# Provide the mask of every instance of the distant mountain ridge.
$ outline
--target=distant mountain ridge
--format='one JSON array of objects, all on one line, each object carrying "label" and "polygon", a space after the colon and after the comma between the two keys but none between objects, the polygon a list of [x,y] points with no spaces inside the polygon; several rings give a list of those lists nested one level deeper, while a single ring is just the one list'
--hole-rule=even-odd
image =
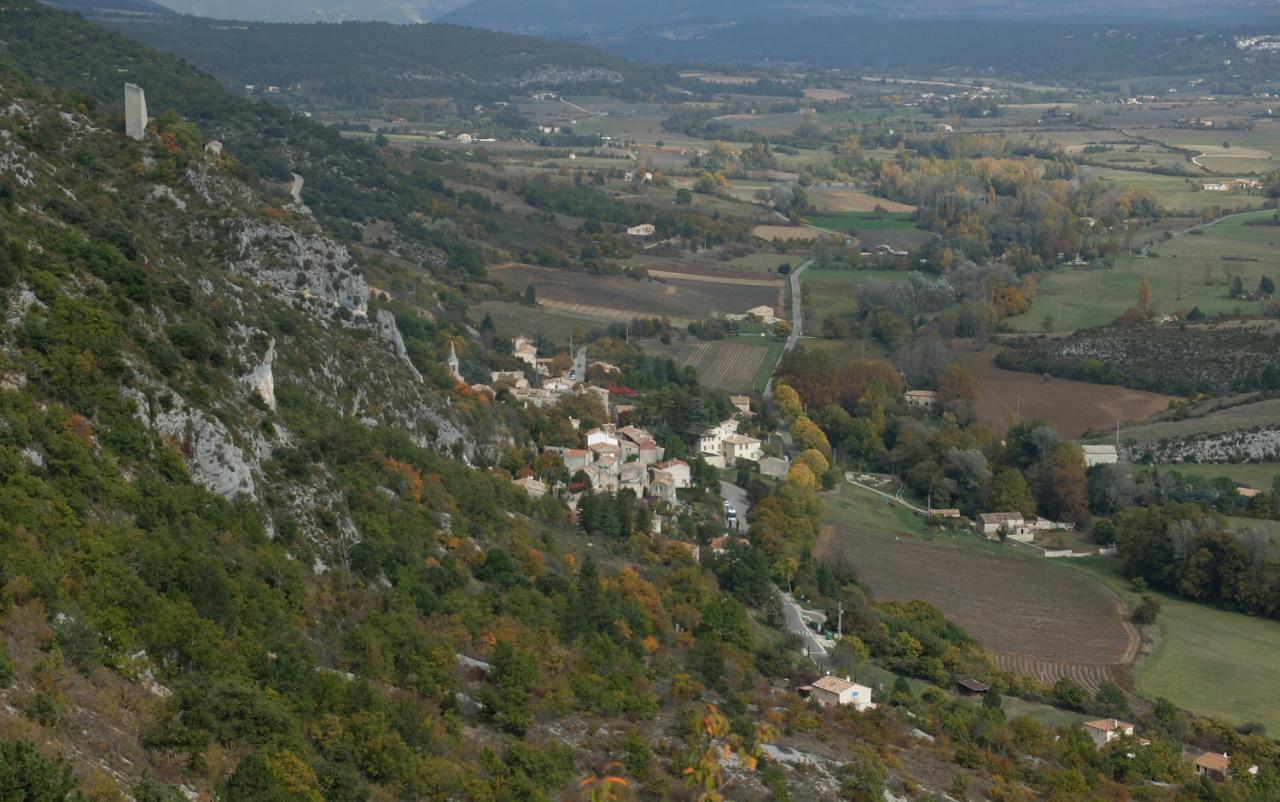
[{"label": "distant mountain ridge", "polygon": [[64,10],[76,12],[88,17],[149,17],[172,16],[176,13],[171,8],[149,0],[42,0],[48,5]]},{"label": "distant mountain ridge", "polygon": [[271,0],[267,3],[256,0],[164,0],[166,5],[181,13],[218,19],[251,20],[269,22],[309,22],[380,21],[400,23],[419,23],[429,21],[464,4],[466,0],[340,0]]},{"label": "distant mountain ridge", "polygon": [[839,16],[858,16],[885,19],[955,17],[998,19],[1087,19],[1098,24],[1117,19],[1144,19],[1148,21],[1201,20],[1224,23],[1280,19],[1280,5],[1274,0],[1118,0],[1074,0],[1053,4],[1030,0],[864,0],[853,2],[778,0],[657,0],[643,4],[581,0],[475,0],[440,16],[439,21],[508,31],[569,38],[696,22],[711,24],[728,24],[765,19],[782,21]]}]

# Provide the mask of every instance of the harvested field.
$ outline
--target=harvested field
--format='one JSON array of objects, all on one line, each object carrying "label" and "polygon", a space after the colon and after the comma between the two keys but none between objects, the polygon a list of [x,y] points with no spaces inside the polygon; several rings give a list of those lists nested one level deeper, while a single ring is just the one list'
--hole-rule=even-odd
[{"label": "harvested field", "polygon": [[719,283],[709,282],[700,276],[674,276],[658,281],[577,273],[542,267],[512,264],[490,269],[490,275],[511,290],[522,293],[530,284],[534,287],[539,305],[546,311],[609,323],[638,318],[668,318],[673,325],[684,326],[691,322],[744,311],[758,305],[779,306],[779,281],[761,282],[757,275],[745,282]]},{"label": "harvested field", "polygon": [[756,272],[726,268],[719,268],[704,264],[655,263],[646,269],[650,276],[657,278],[699,282],[717,283],[741,286],[768,287],[779,289],[784,285],[782,278],[763,276]]},{"label": "harvested field", "polygon": [[1104,385],[1054,378],[1046,382],[1042,375],[1001,369],[993,363],[998,349],[979,351],[958,342],[954,354],[956,362],[968,368],[973,374],[978,386],[977,417],[1003,432],[1013,419],[1030,420],[1043,419],[1064,437],[1075,438],[1094,428],[1114,427],[1116,421],[1139,421],[1168,408],[1169,396],[1111,385]]},{"label": "harvested field", "polygon": [[700,383],[708,388],[733,392],[751,392],[756,390],[757,379],[766,366],[771,366],[782,344],[769,340],[757,343],[736,340],[704,341],[689,340],[664,346],[656,342],[644,344],[645,352],[668,357],[681,366],[691,366],[697,371]]},{"label": "harvested field", "polygon": [[806,98],[821,101],[833,101],[846,99],[851,96],[847,93],[839,90],[822,88],[804,88],[803,93]]},{"label": "harvested field", "polygon": [[812,228],[800,226],[776,225],[758,225],[753,230],[753,235],[768,241],[776,240],[789,241],[817,239],[823,233]]},{"label": "harvested field", "polygon": [[916,211],[914,206],[876,197],[858,190],[845,188],[815,189],[808,190],[808,197],[821,214],[852,212],[872,212],[879,206],[889,212],[909,213]]},{"label": "harvested field", "polygon": [[1043,560],[982,553],[972,548],[909,537],[891,538],[830,524],[824,527],[816,552],[819,559],[851,567],[879,600],[925,600],[939,607],[990,651],[999,668],[1050,683],[1066,675],[1095,693],[1104,680],[1132,688],[1126,671],[1138,654],[1142,638],[1127,620],[1125,604],[1101,583]]}]

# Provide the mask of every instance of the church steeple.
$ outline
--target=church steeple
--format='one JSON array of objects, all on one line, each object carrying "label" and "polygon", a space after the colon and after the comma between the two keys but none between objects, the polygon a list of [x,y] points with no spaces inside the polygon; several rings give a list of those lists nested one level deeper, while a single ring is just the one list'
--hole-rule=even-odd
[{"label": "church steeple", "polygon": [[463,383],[463,378],[460,369],[460,362],[456,352],[455,340],[450,339],[450,349],[447,364],[450,372],[457,381]]}]

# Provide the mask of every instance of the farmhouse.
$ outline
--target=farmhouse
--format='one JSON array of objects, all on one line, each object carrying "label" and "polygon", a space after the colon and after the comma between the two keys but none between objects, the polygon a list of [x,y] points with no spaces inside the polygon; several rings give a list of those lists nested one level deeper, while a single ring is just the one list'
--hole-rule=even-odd
[{"label": "farmhouse", "polygon": [[753,416],[750,406],[750,397],[745,395],[730,395],[730,402],[741,416],[748,419]]},{"label": "farmhouse", "polygon": [[909,255],[907,251],[896,249],[887,244],[880,244],[875,247],[875,253],[881,255],[887,255],[891,256],[904,257]]},{"label": "farmhouse", "polygon": [[461,144],[471,144],[474,140],[473,136],[468,133],[461,133],[456,136],[456,141]]},{"label": "farmhouse", "polygon": [[1084,455],[1085,463],[1087,468],[1102,464],[1115,464],[1119,461],[1118,448],[1114,445],[1083,445],[1082,448]]},{"label": "farmhouse", "polygon": [[640,237],[649,237],[654,235],[656,231],[654,224],[647,223],[627,228],[627,234],[631,236]]},{"label": "farmhouse", "polygon": [[827,675],[806,686],[802,686],[798,689],[803,695],[807,695],[824,707],[850,705],[860,712],[877,707],[872,700],[872,693],[869,687],[830,675]]},{"label": "farmhouse", "polygon": [[1084,732],[1091,738],[1096,746],[1100,747],[1123,736],[1130,736],[1134,734],[1135,724],[1111,718],[1085,722],[1081,727]]},{"label": "farmhouse", "polygon": [[1253,499],[1261,495],[1261,491],[1257,489],[1243,486],[1237,487],[1237,493],[1239,497],[1247,499]]},{"label": "farmhouse", "polygon": [[909,407],[926,411],[933,411],[938,403],[938,395],[936,391],[928,390],[913,390],[905,392],[904,399]]},{"label": "farmhouse", "polygon": [[1210,752],[1206,752],[1193,759],[1193,765],[1198,776],[1207,777],[1216,781],[1226,781],[1230,761],[1226,753],[1221,754]]},{"label": "farmhouse", "polygon": [[1021,513],[1014,512],[980,513],[975,522],[975,531],[991,540],[996,540],[1002,536],[1006,538],[1023,542],[1030,542],[1034,537],[1032,529],[1028,526]]},{"label": "farmhouse", "polygon": [[541,498],[546,495],[548,489],[545,483],[533,476],[529,476],[515,481],[514,484],[523,488],[531,498]]}]

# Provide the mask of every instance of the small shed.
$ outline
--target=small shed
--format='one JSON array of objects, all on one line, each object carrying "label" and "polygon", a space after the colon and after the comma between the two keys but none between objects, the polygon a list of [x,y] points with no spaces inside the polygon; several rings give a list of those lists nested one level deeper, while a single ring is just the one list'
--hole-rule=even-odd
[{"label": "small shed", "polygon": [[974,698],[984,698],[991,689],[987,684],[973,678],[961,677],[956,680],[957,687],[962,695]]}]

